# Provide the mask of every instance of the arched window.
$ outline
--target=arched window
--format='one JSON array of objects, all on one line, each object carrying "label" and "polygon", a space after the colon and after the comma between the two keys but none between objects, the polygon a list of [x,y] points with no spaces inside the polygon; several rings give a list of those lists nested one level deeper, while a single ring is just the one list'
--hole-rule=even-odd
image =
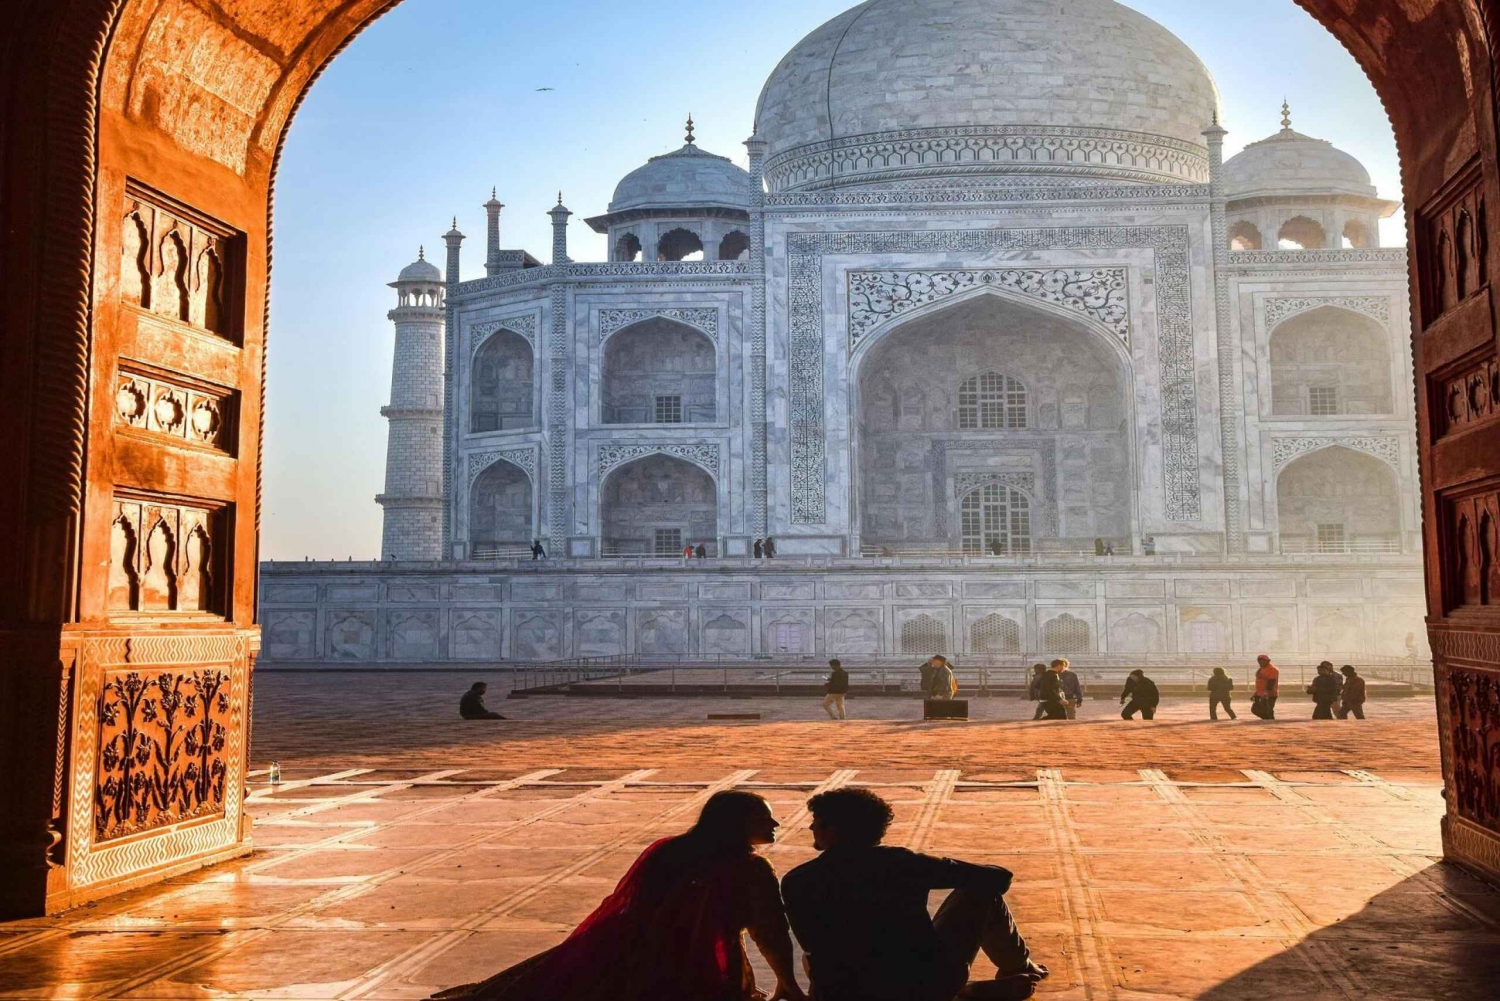
[{"label": "arched window", "polygon": [[1292,316],[1274,328],[1269,343],[1273,415],[1290,417],[1392,414],[1395,400],[1392,389],[1393,364],[1388,331],[1381,323],[1367,315],[1330,305]]},{"label": "arched window", "polygon": [[534,537],[533,510],[533,486],[526,472],[515,464],[502,460],[494,463],[478,475],[472,490],[469,516],[471,553],[478,558],[493,558],[505,551],[529,546]]},{"label": "arched window", "polygon": [[1027,554],[1032,548],[1029,500],[1022,492],[999,484],[989,484],[972,490],[964,496],[960,508],[961,534],[962,547],[965,553],[988,555]]},{"label": "arched window", "polygon": [[1045,653],[1060,654],[1077,654],[1090,652],[1092,647],[1091,630],[1087,622],[1070,614],[1064,613],[1046,623],[1042,629],[1042,645]]},{"label": "arched window", "polygon": [[1278,475],[1276,486],[1277,520],[1282,553],[1400,552],[1402,545],[1401,490],[1394,468],[1374,456],[1337,445],[1308,453],[1288,464]]},{"label": "arched window", "polygon": [[959,408],[958,425],[961,430],[988,429],[1018,430],[1027,428],[1027,395],[1025,387],[1019,380],[992,372],[986,372],[962,382],[959,391]]},{"label": "arched window", "polygon": [[735,261],[740,259],[748,250],[750,246],[750,239],[745,233],[736,230],[731,232],[724,237],[719,248],[719,259],[725,261]]},{"label": "arched window", "polygon": [[970,625],[970,652],[982,654],[1012,654],[1021,652],[1021,632],[1019,624],[1012,619],[992,612]]},{"label": "arched window", "polygon": [[680,556],[686,545],[715,549],[718,535],[718,496],[715,478],[701,466],[673,456],[655,453],[613,469],[601,487],[602,556]]},{"label": "arched window", "polygon": [[684,228],[678,228],[670,231],[662,236],[658,244],[658,261],[685,261],[696,254],[700,260],[703,249],[702,239],[696,234]]},{"label": "arched window", "polygon": [[642,253],[642,245],[637,235],[633,233],[626,233],[617,241],[614,261],[619,262],[635,262]]},{"label": "arched window", "polygon": [[1377,242],[1369,228],[1357,220],[1349,220],[1344,228],[1343,239],[1345,247],[1353,249],[1370,249],[1377,246]]},{"label": "arched window", "polygon": [[529,427],[535,424],[533,408],[533,354],[531,346],[522,336],[508,330],[501,330],[489,336],[472,361],[470,411],[472,432],[481,433]]},{"label": "arched window", "polygon": [[716,351],[713,341],[698,329],[661,317],[653,317],[612,334],[604,345],[602,373],[601,416],[604,424],[702,423],[715,421],[717,410]]},{"label": "arched window", "polygon": [[1246,220],[1241,220],[1231,226],[1228,233],[1229,249],[1235,251],[1260,250],[1263,246],[1263,238],[1258,228],[1252,223]]},{"label": "arched window", "polygon": [[1327,245],[1326,232],[1321,224],[1305,216],[1297,216],[1287,221],[1281,228],[1278,234],[1278,244],[1281,249],[1324,249]]}]

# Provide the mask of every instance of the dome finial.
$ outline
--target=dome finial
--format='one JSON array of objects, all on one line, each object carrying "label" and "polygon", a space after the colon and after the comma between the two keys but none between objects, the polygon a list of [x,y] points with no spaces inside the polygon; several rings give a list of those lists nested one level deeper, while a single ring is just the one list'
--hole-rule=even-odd
[{"label": "dome finial", "polygon": [[686,134],[685,139],[686,143],[690,145],[695,144],[695,137],[694,133],[695,127],[691,113],[689,113],[686,123]]},{"label": "dome finial", "polygon": [[1282,118],[1281,123],[1283,130],[1291,130],[1290,110],[1289,105],[1285,97],[1282,108]]},{"label": "dome finial", "polygon": [[425,260],[425,245],[419,245],[419,256],[418,261]]}]

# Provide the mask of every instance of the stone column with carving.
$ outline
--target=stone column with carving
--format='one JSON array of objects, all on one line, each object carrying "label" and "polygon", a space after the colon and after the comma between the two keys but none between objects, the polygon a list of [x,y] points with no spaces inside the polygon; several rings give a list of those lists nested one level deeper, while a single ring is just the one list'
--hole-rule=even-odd
[{"label": "stone column with carving", "polygon": [[[457,416],[454,409],[457,397],[455,381],[459,338],[455,305],[451,299],[445,299],[443,374],[442,471],[441,542],[442,558],[449,559],[459,555],[454,551],[453,524],[457,502],[456,486],[462,479],[455,467],[457,451]],[[451,289],[460,282],[461,245],[465,237],[457,228],[455,216],[451,229],[444,236],[446,247],[446,288]]]},{"label": "stone column with carving", "polygon": [[767,298],[765,244],[765,198],[763,173],[766,142],[753,135],[745,144],[749,155],[750,193],[750,248],[747,256],[752,270],[751,309],[749,329],[752,345],[748,418],[751,432],[750,491],[748,507],[750,514],[749,533],[764,537],[769,531],[767,468]]},{"label": "stone column with carving", "polygon": [[487,276],[493,276],[501,270],[500,257],[500,222],[501,212],[504,206],[497,198],[497,189],[492,188],[492,198],[482,206],[487,212],[487,254],[485,268]]},{"label": "stone column with carving", "polygon": [[571,262],[567,250],[567,232],[568,220],[572,213],[562,203],[562,195],[560,191],[557,205],[548,212],[552,220],[553,232],[552,261],[553,265],[563,265]]},{"label": "stone column with carving", "polygon": [[1216,115],[1212,124],[1203,132],[1208,144],[1210,167],[1210,209],[1218,368],[1225,545],[1227,553],[1244,551],[1241,497],[1241,465],[1239,440],[1241,411],[1240,396],[1236,383],[1235,346],[1227,275],[1228,251],[1226,217],[1226,199],[1223,174],[1223,144],[1227,131],[1219,123]]},{"label": "stone column with carving", "polygon": [[550,212],[554,233],[552,259],[555,274],[550,296],[549,381],[547,418],[549,505],[548,525],[549,551],[555,557],[563,557],[570,526],[569,484],[567,474],[571,443],[569,411],[570,341],[568,323],[568,286],[565,280],[565,265],[571,262],[567,254],[567,223],[572,213],[564,206],[560,191],[558,203]]}]

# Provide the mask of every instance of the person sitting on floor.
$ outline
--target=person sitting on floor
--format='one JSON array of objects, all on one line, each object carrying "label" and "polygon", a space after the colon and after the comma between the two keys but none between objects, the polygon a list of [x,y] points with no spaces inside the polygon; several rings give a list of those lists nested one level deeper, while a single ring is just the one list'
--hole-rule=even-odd
[{"label": "person sitting on floor", "polygon": [[488,710],[484,703],[484,697],[487,691],[487,684],[483,682],[475,682],[468,691],[461,697],[459,709],[461,718],[468,720],[502,720],[506,718],[501,715]]},{"label": "person sitting on floor", "polygon": [[610,895],[560,944],[484,981],[433,995],[442,1001],[746,1001],[768,998],[757,988],[741,936],[747,929],[777,979],[770,1001],[807,1001],[795,977],[792,944],[774,870],[755,847],[773,843],[779,825],[765,799],[748,791],[720,791],[707,800],[695,825],[684,834],[656,841],[638,858]]},{"label": "person sitting on floor", "polygon": [[[819,1001],[951,1001],[956,998],[1025,999],[1033,994],[1036,983],[1048,975],[1047,968],[1034,962],[1003,898],[1014,878],[1005,868],[931,856],[880,844],[894,815],[888,803],[870,789],[846,786],[810,798],[814,847],[822,854],[787,873],[781,890],[792,929],[805,951],[812,992]],[[981,948],[997,968],[994,981],[969,983],[970,967]],[[934,917],[928,914],[928,896],[934,889],[952,889]]]},{"label": "person sitting on floor", "polygon": [[1133,719],[1136,712],[1140,712],[1145,720],[1153,720],[1157,708],[1160,702],[1159,690],[1153,681],[1147,677],[1141,669],[1131,671],[1127,679],[1121,697],[1121,702],[1124,706],[1120,715],[1125,719]]}]

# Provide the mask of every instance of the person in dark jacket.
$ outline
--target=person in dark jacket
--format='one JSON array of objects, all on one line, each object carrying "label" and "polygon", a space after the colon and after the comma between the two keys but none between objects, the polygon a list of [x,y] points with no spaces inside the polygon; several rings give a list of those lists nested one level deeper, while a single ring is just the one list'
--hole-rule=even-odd
[{"label": "person in dark jacket", "polygon": [[484,696],[487,691],[487,684],[483,682],[475,682],[468,691],[461,697],[459,710],[461,718],[468,720],[502,720],[506,718],[501,715],[488,710],[484,703]]},{"label": "person in dark jacket", "polygon": [[707,552],[706,547],[703,543],[699,543],[695,551],[695,557],[700,560],[707,558]]},{"label": "person in dark jacket", "polygon": [[1315,704],[1312,719],[1333,719],[1333,707],[1339,702],[1343,686],[1341,677],[1335,671],[1331,662],[1325,661],[1318,664],[1316,677],[1306,690],[1312,697]]},{"label": "person in dark jacket", "polygon": [[767,536],[764,542],[764,556],[768,559],[774,559],[777,555],[776,545],[773,537]]},{"label": "person in dark jacket", "polygon": [[823,706],[831,719],[842,720],[846,719],[844,699],[850,688],[850,681],[847,673],[842,667],[840,660],[836,658],[829,661],[830,674],[824,686],[825,692]]},{"label": "person in dark jacket", "polygon": [[1040,710],[1044,719],[1051,720],[1067,720],[1066,703],[1062,688],[1061,673],[1069,668],[1069,663],[1064,657],[1052,660],[1050,669],[1044,672],[1039,682]]},{"label": "person in dark jacket", "polygon": [[533,561],[544,560],[548,557],[540,539],[538,538],[533,541],[531,548],[532,558]]},{"label": "person in dark jacket", "polygon": [[1160,696],[1157,686],[1138,668],[1129,674],[1120,700],[1124,705],[1120,716],[1125,719],[1133,719],[1136,712],[1140,712],[1145,720],[1153,720],[1160,701]]},{"label": "person in dark jacket", "polygon": [[1214,721],[1218,721],[1217,709],[1222,705],[1231,720],[1238,719],[1231,705],[1231,693],[1235,684],[1222,667],[1217,667],[1214,671],[1207,684],[1209,699],[1210,718]]},{"label": "person in dark jacket", "polygon": [[[1027,998],[1049,971],[1032,960],[1027,943],[1019,932],[1004,899],[1014,877],[1005,868],[925,855],[880,843],[894,814],[887,802],[870,789],[845,787],[821,793],[809,800],[815,848],[822,854],[790,871],[782,880],[782,895],[792,930],[805,951],[812,993],[820,1001],[950,1001],[961,998]],[[997,969],[993,980],[969,983],[970,967],[981,948]],[[929,914],[928,896],[935,888],[952,890],[934,916]]]},{"label": "person in dark jacket", "polygon": [[1042,696],[1043,677],[1047,672],[1047,664],[1037,663],[1032,666],[1032,674],[1028,682],[1027,692],[1024,697],[1030,701],[1037,703],[1033,719],[1038,720],[1043,719],[1046,711]]},{"label": "person in dark jacket", "polygon": [[1058,672],[1059,683],[1065,706],[1066,718],[1071,719],[1076,719],[1077,711],[1084,697],[1084,687],[1078,674],[1065,662],[1065,666]]},{"label": "person in dark jacket", "polygon": [[946,657],[937,654],[929,662],[931,672],[925,695],[926,699],[945,701],[955,698],[958,690],[956,679]]},{"label": "person in dark jacket", "polygon": [[762,540],[758,538],[754,540],[752,549],[754,559],[762,559],[764,554],[764,549]]},{"label": "person in dark jacket", "polygon": [[1365,720],[1364,707],[1366,699],[1366,680],[1359,676],[1352,665],[1345,665],[1340,669],[1344,679],[1340,704],[1337,713],[1338,719],[1347,719],[1352,714],[1356,720]]}]

